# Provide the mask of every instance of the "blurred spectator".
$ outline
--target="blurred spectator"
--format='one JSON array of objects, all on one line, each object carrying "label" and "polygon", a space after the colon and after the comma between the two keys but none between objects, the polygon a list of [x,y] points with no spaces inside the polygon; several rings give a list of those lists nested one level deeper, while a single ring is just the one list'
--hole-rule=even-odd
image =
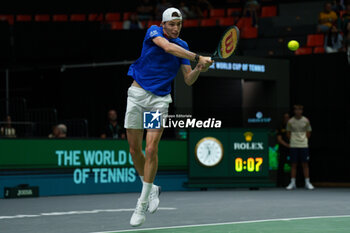
[{"label": "blurred spectator", "polygon": [[5,125],[0,128],[0,135],[3,137],[11,138],[15,138],[16,136],[16,132],[15,128],[12,127],[12,121],[10,116],[8,116],[3,120],[6,122]]},{"label": "blurred spectator", "polygon": [[198,17],[196,13],[196,12],[200,11],[199,10],[195,4],[187,4],[187,1],[183,1],[185,0],[181,1],[180,1],[179,5],[179,9],[182,14],[183,18],[186,19],[196,18]]},{"label": "blurred spectator", "polygon": [[258,12],[260,8],[260,5],[257,0],[246,0],[246,2],[243,11],[243,17],[252,17],[252,26],[257,27],[258,27]]},{"label": "blurred spectator", "polygon": [[156,18],[157,20],[161,20],[162,19],[162,15],[164,11],[168,8],[172,7],[172,3],[171,5],[167,0],[160,0],[156,6]]},{"label": "blurred spectator", "polygon": [[325,45],[324,45],[326,53],[333,53],[340,52],[343,48],[343,38],[342,36],[335,25],[334,24],[326,35],[325,38]]},{"label": "blurred spectator", "polygon": [[117,113],[114,109],[108,111],[108,123],[105,128],[103,132],[100,137],[104,139],[106,138],[121,139],[125,139],[126,137],[123,129],[119,124],[118,126],[117,117]]},{"label": "blurred spectator", "polygon": [[336,13],[332,10],[332,5],[330,2],[326,2],[324,5],[324,10],[321,12],[320,12],[318,20],[319,22],[318,28],[317,28],[319,33],[320,32],[327,33],[332,26],[336,21],[338,17]]},{"label": "blurred spectator", "polygon": [[279,160],[278,164],[277,181],[277,186],[282,187],[283,185],[283,187],[287,185],[285,181],[286,175],[285,177],[284,167],[287,161],[287,158],[289,154],[289,140],[287,136],[286,126],[290,118],[289,113],[284,113],[283,116],[282,122],[280,126],[277,130],[277,141],[279,145]]},{"label": "blurred spectator", "polygon": [[67,126],[63,124],[59,124],[54,126],[53,125],[52,133],[47,137],[52,138],[66,138],[67,136]]},{"label": "blurred spectator", "polygon": [[140,20],[149,20],[153,19],[153,17],[155,9],[153,2],[150,0],[139,0],[138,6],[137,9],[138,16]]},{"label": "blurred spectator", "polygon": [[190,1],[189,5],[192,12],[195,13],[196,16],[202,18],[204,17],[204,12],[207,11],[208,11],[213,8],[212,4],[208,1],[210,0],[192,0],[194,1]]},{"label": "blurred spectator", "polygon": [[350,49],[350,1],[346,6],[345,12],[342,17],[341,20],[341,27],[343,31],[345,39],[345,46],[348,50],[349,53]]},{"label": "blurred spectator", "polygon": [[136,13],[135,14],[131,14],[128,20],[124,21],[123,25],[123,29],[129,30],[142,29],[143,29],[143,26],[141,22],[139,21],[138,16]]},{"label": "blurred spectator", "polygon": [[185,19],[196,18],[196,16],[195,12],[192,11],[188,5],[186,5],[186,1],[180,1],[179,8],[179,9],[181,13],[183,18]]},{"label": "blurred spectator", "polygon": [[338,14],[339,14],[339,12],[345,9],[343,0],[332,0],[332,10]]}]

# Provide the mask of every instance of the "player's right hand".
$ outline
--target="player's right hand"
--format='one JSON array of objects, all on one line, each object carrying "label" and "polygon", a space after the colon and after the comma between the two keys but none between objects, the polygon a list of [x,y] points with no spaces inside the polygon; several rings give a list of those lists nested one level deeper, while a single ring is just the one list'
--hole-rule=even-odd
[{"label": "player's right hand", "polygon": [[198,63],[206,67],[208,67],[212,65],[214,61],[210,58],[212,57],[203,56],[201,56],[199,57],[199,61]]}]

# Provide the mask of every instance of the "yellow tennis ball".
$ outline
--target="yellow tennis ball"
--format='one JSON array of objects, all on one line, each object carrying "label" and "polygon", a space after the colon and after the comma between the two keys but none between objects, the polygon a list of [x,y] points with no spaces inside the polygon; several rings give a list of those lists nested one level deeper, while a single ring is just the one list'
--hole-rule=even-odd
[{"label": "yellow tennis ball", "polygon": [[295,40],[292,40],[288,42],[288,48],[292,51],[296,51],[299,47],[299,42]]}]

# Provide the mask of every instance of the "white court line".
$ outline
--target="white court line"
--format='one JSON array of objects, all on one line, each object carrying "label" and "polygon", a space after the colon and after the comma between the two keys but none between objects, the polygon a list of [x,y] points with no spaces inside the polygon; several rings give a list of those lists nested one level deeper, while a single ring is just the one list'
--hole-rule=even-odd
[{"label": "white court line", "polygon": [[244,221],[230,222],[219,223],[203,224],[192,225],[172,226],[166,227],[146,228],[122,230],[111,231],[95,232],[89,232],[92,233],[112,233],[131,232],[144,231],[159,230],[168,229],[185,228],[198,227],[209,226],[230,225],[236,224],[257,223],[267,222],[280,221],[285,221],[302,220],[315,219],[336,218],[341,218],[350,217],[350,215],[340,215],[336,216],[317,216],[305,217],[285,218],[275,219],[255,220]]},{"label": "white court line", "polygon": [[[5,219],[10,219],[25,218],[29,218],[47,216],[57,216],[70,215],[89,214],[103,213],[114,212],[131,212],[135,210],[133,209],[98,209],[94,210],[75,211],[57,212],[43,213],[31,215],[22,215],[4,216],[0,216],[0,220]],[[158,210],[175,210],[178,208],[166,207],[159,207]]]}]

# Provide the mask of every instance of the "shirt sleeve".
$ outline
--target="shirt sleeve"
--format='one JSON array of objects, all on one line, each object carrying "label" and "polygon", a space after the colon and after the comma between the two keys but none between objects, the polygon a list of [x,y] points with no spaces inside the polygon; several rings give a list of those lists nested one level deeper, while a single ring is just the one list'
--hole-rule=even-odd
[{"label": "shirt sleeve", "polygon": [[146,33],[145,40],[151,40],[159,36],[164,38],[164,36],[161,30],[162,30],[161,27],[155,26],[157,25],[152,25],[147,31]]},{"label": "shirt sleeve", "polygon": [[[181,59],[181,64],[184,65],[190,65],[190,61],[188,59],[182,58]],[[183,48],[189,51],[189,47],[187,43],[185,41],[182,46]]]}]

